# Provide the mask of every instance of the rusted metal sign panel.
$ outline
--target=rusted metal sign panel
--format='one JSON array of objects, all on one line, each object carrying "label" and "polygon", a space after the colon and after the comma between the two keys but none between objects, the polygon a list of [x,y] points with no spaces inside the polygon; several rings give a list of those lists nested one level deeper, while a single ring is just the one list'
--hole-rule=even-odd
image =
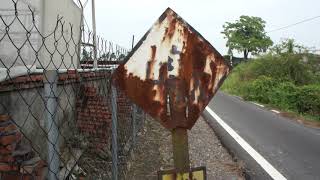
[{"label": "rusted metal sign panel", "polygon": [[154,118],[160,121],[162,125],[169,129],[180,128],[186,128],[191,129],[201,113],[214,95],[224,79],[229,72],[229,67],[221,55],[216,51],[212,45],[172,10],[169,7],[160,17],[158,20],[144,36],[125,60],[116,70],[113,75],[113,83],[129,97],[134,102]]}]

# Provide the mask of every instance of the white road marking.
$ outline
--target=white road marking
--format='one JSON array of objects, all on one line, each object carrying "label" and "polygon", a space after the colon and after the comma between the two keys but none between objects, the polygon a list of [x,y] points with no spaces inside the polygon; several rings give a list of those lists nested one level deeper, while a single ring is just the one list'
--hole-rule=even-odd
[{"label": "white road marking", "polygon": [[235,139],[240,146],[260,165],[274,180],[288,180],[277,170],[261,155],[254,149],[239,135],[227,124],[213,111],[208,106],[205,108],[212,117],[226,130],[231,137]]},{"label": "white road marking", "polygon": [[243,100],[243,98],[239,96],[234,95],[234,97],[239,98],[237,99]]},{"label": "white road marking", "polygon": [[278,114],[281,113],[279,111],[275,110],[272,109],[271,111]]},{"label": "white road marking", "polygon": [[250,102],[256,105],[261,107],[265,107],[265,106],[254,102]]}]

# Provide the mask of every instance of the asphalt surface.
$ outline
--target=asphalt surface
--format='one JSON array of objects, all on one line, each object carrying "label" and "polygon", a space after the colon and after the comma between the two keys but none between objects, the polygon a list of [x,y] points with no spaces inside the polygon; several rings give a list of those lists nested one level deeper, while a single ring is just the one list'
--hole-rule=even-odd
[{"label": "asphalt surface", "polygon": [[[284,176],[288,179],[307,180],[320,180],[320,129],[306,127],[294,121],[283,117],[262,107],[256,105],[250,102],[246,102],[236,97],[227,95],[219,91],[209,105],[209,106],[219,117],[233,129],[258,152]],[[244,161],[249,168],[252,179],[270,179],[266,172],[236,143],[218,126],[214,123],[214,119],[206,113],[204,113],[206,119],[209,119],[213,125],[218,129],[220,136],[225,137],[221,140],[227,139],[225,143],[235,154],[240,156],[239,159]]]}]

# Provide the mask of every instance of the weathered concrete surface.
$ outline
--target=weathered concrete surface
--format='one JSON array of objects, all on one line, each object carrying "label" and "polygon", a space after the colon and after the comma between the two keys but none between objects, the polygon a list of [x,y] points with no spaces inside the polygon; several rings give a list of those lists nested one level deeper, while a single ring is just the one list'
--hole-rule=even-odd
[{"label": "weathered concrete surface", "polygon": [[[46,138],[47,134],[45,126],[46,120],[45,100],[43,88],[41,87],[36,87],[36,88],[11,91],[4,92],[0,92],[0,114],[9,114],[11,118],[17,125],[24,137],[23,139],[25,143],[32,145],[32,147],[39,155],[41,157],[45,159],[47,151],[47,140]],[[60,139],[60,145],[63,146],[63,140],[71,135],[74,128],[75,116],[74,112],[75,106],[75,94],[72,89],[72,85],[68,85],[64,86],[58,86],[58,91],[59,97],[58,102],[57,115],[56,117],[58,124],[59,129],[61,130]]]}]

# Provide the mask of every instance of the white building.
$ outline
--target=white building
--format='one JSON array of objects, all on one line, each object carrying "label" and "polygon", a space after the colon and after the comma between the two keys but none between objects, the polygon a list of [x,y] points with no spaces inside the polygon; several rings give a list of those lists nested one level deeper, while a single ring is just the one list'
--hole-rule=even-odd
[{"label": "white building", "polygon": [[[21,70],[26,65],[33,69],[36,67],[42,69],[57,69],[55,68],[65,69],[76,68],[78,64],[78,59],[77,55],[80,36],[81,14],[81,9],[71,0],[13,0],[17,3],[18,16],[15,15],[15,8],[12,0],[1,0],[0,14],[5,23],[0,18],[0,71],[9,68],[13,71]],[[60,21],[64,23],[62,39],[62,25],[56,23],[58,15],[64,18]],[[71,37],[71,31],[70,24],[73,24],[73,40],[69,41]],[[45,37],[44,45],[39,32]],[[7,29],[5,24],[10,25]],[[69,42],[68,46],[64,39]],[[26,34],[28,30],[31,34]],[[32,11],[34,12],[34,16],[32,16]],[[55,30],[55,34],[51,33]],[[69,52],[65,52],[68,48]],[[54,42],[57,41],[57,46]]]}]

